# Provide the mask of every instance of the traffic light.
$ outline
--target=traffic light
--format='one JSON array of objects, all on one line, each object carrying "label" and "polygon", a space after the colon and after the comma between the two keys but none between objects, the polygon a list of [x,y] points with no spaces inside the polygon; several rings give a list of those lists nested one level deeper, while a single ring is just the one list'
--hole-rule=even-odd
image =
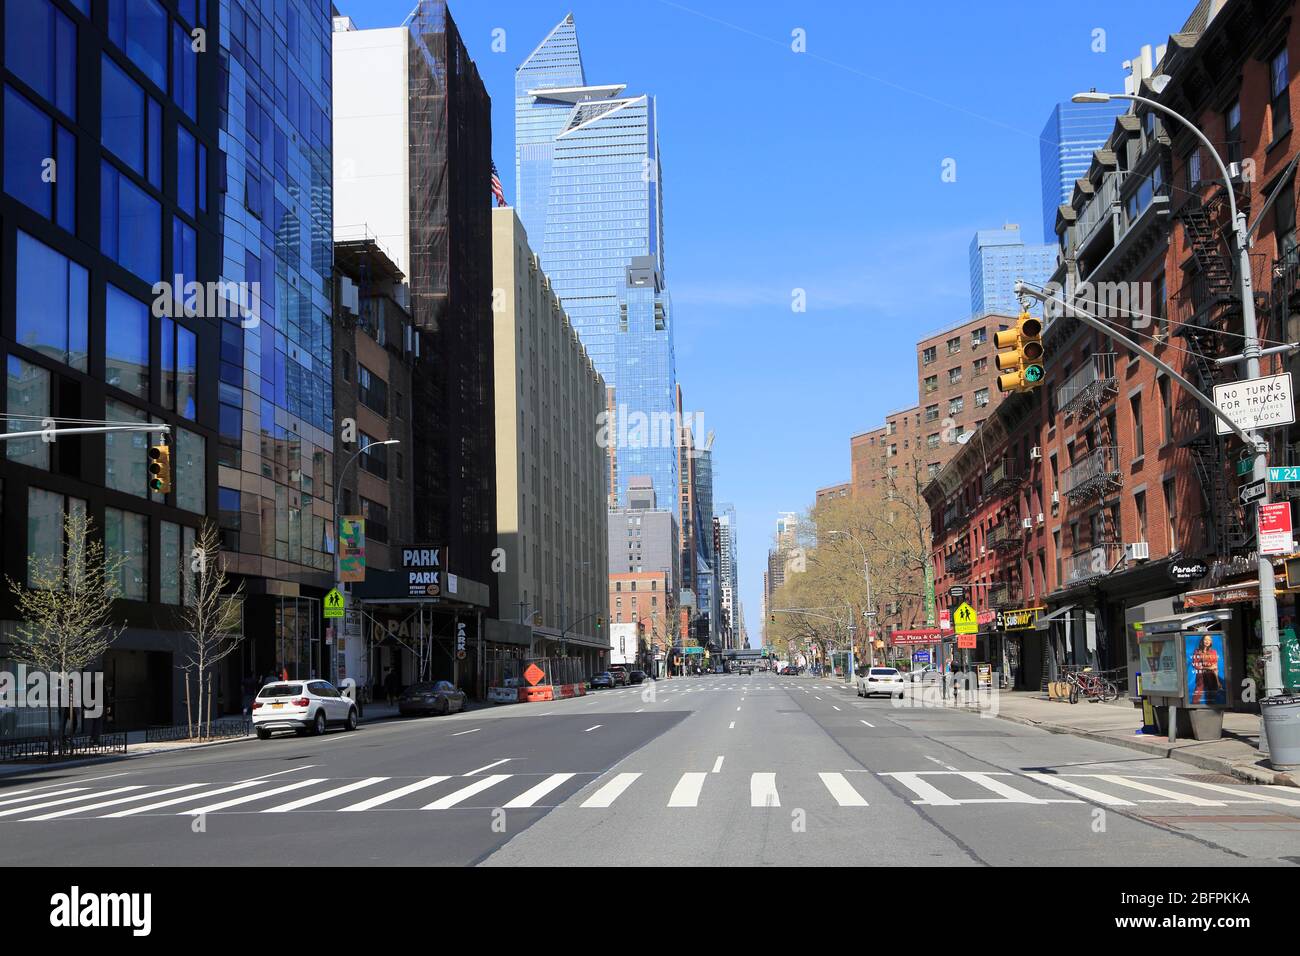
[{"label": "traffic light", "polygon": [[605,619],[601,616],[597,616],[595,621],[597,633],[601,630]]},{"label": "traffic light", "polygon": [[1001,373],[998,377],[998,389],[1003,392],[1029,392],[1041,385],[1045,373],[1043,361],[1044,349],[1041,341],[1042,321],[1022,311],[1014,327],[995,333],[994,343],[997,349],[996,366]]},{"label": "traffic light", "polygon": [[172,468],[170,446],[163,442],[148,447],[148,486],[151,491],[167,494],[172,490]]}]

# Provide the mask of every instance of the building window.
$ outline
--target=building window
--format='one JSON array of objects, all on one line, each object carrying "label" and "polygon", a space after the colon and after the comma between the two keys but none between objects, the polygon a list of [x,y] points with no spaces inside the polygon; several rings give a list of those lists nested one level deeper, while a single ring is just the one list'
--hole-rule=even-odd
[{"label": "building window", "polygon": [[927,436],[927,448],[939,448],[940,438],[939,433],[934,433]]},{"label": "building window", "polygon": [[161,248],[162,240],[161,205],[105,159],[101,166],[101,251],[151,285],[157,281],[161,272]]},{"label": "building window", "polygon": [[1241,161],[1242,155],[1241,130],[1241,113],[1239,100],[1232,103],[1224,113],[1226,149],[1227,159],[1229,163]]},{"label": "building window", "polygon": [[206,440],[201,436],[182,428],[176,428],[173,449],[174,487],[177,507],[199,514],[204,514],[206,510]]},{"label": "building window", "polygon": [[926,407],[925,412],[925,421],[930,422],[938,420],[939,416],[939,406],[935,404]]},{"label": "building window", "polygon": [[1270,108],[1273,140],[1276,141],[1291,130],[1291,122],[1289,100],[1289,73],[1288,52],[1285,44],[1270,60]]},{"label": "building window", "polygon": [[927,394],[937,390],[938,386],[937,376],[929,376],[924,379],[924,389]]},{"label": "building window", "polygon": [[952,367],[948,372],[950,385],[960,384],[962,380],[962,366]]},{"label": "building window", "polygon": [[172,98],[191,120],[197,120],[197,55],[192,47],[190,35],[177,23],[173,28],[172,61]]},{"label": "building window", "polygon": [[1294,184],[1293,180],[1279,190],[1273,206],[1275,218],[1274,225],[1278,258],[1294,263],[1297,244],[1296,237],[1296,210]]},{"label": "building window", "polygon": [[1158,387],[1161,405],[1162,419],[1162,446],[1167,444],[1173,439],[1173,410],[1171,398],[1171,380],[1166,376],[1161,376],[1158,380]]},{"label": "building window", "polygon": [[922,353],[922,362],[926,365],[931,364],[937,360],[937,348],[932,346],[924,349]]},{"label": "building window", "polygon": [[971,343],[972,347],[976,347],[987,342],[987,328],[972,329],[971,338]]},{"label": "building window", "polygon": [[948,412],[950,416],[959,414],[964,411],[964,396],[959,396],[950,400],[948,407]]},{"label": "building window", "polygon": [[1165,501],[1168,542],[1168,551],[1173,554],[1178,548],[1176,529],[1176,512],[1175,483],[1173,478],[1165,480],[1163,484],[1163,494]]},{"label": "building window", "polygon": [[167,69],[167,15],[165,9],[155,0],[108,0],[108,29],[110,38],[143,73],[161,89],[166,89]]},{"label": "building window", "polygon": [[358,400],[367,407],[386,418],[388,413],[388,406],[387,383],[368,369],[365,365],[358,363]]},{"label": "building window", "polygon": [[181,416],[192,420],[196,418],[197,341],[195,333],[170,318],[163,318],[160,324],[162,343],[161,361],[162,381],[162,403],[166,408],[175,410]]},{"label": "building window", "polygon": [[87,371],[88,271],[28,234],[18,231],[16,281],[16,335],[18,343],[56,361],[83,372]]},{"label": "building window", "polygon": [[101,67],[102,145],[128,167],[156,188],[161,188],[162,112],[160,104],[151,97],[108,56],[103,54]]},{"label": "building window", "polygon": [[976,407],[982,407],[990,405],[990,390],[986,387],[978,390],[974,393],[974,398]]},{"label": "building window", "polygon": [[[76,152],[74,135],[12,87],[4,86],[4,191],[69,232],[75,231]],[[51,168],[49,161],[52,157],[55,161]],[[52,182],[48,173],[54,173]]]},{"label": "building window", "polygon": [[[147,449],[153,439],[148,432],[111,432],[104,435],[104,466],[106,487],[143,498],[149,494],[147,483]],[[117,422],[148,423],[147,412],[127,404],[109,399],[105,404],[105,415],[108,420]]]},{"label": "building window", "polygon": [[7,3],[5,15],[5,66],[42,97],[70,118],[76,118],[76,27],[72,20],[57,9],[51,0],[26,0],[26,2]]},{"label": "building window", "polygon": [[149,396],[149,345],[150,313],[147,305],[121,291],[112,284],[106,284],[105,304],[105,383],[146,401]]},{"label": "building window", "polygon": [[947,350],[950,355],[960,353],[960,337],[954,337],[947,340]]},{"label": "building window", "polygon": [[383,544],[388,542],[388,507],[360,496],[362,514],[365,519],[365,528],[367,538]]},{"label": "building window", "polygon": [[197,232],[178,216],[173,216],[172,243],[172,272],[180,274],[184,280],[191,280],[197,277]]},{"label": "building window", "polygon": [[39,555],[63,555],[65,544],[63,525],[65,513],[85,513],[86,504],[83,499],[67,498],[60,494],[29,486],[28,493],[27,538],[27,586],[34,587],[33,575],[37,568],[35,558]]},{"label": "building window", "polygon": [[1187,188],[1191,191],[1196,191],[1202,183],[1202,177],[1200,146],[1192,148],[1186,158],[1187,180]]},{"label": "building window", "polygon": [[145,516],[114,508],[105,508],[105,554],[123,558],[116,581],[119,597],[130,600],[144,601],[148,599],[148,550],[147,533],[148,521]]},{"label": "building window", "polygon": [[[42,421],[51,414],[51,373],[45,369],[9,355],[7,366],[7,397],[6,402],[7,432],[33,431],[40,429]],[[5,457],[10,461],[48,470],[50,466],[50,453],[51,443],[43,441],[39,435],[30,438],[5,441]]]},{"label": "building window", "polygon": [[387,480],[388,474],[388,446],[378,444],[374,438],[363,432],[359,432],[360,455],[359,466],[364,470],[380,479]]},{"label": "building window", "polygon": [[1133,451],[1134,457],[1141,457],[1144,453],[1144,428],[1142,416],[1142,405],[1141,394],[1133,396],[1130,400],[1130,408],[1133,425],[1133,440],[1134,444]]},{"label": "building window", "polygon": [[978,358],[973,361],[973,377],[983,377],[987,372],[988,361],[987,357]]},{"label": "building window", "polygon": [[1146,504],[1146,495],[1145,491],[1139,491],[1134,494],[1134,498],[1135,510],[1138,528],[1138,541],[1148,541],[1147,509]]}]

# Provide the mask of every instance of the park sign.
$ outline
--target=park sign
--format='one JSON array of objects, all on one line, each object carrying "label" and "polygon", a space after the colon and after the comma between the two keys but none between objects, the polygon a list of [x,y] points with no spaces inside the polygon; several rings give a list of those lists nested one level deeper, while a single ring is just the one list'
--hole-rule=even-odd
[{"label": "park sign", "polygon": [[446,562],[446,548],[433,546],[415,546],[401,549],[403,571],[407,574],[407,596],[419,598],[440,596],[441,591],[441,574]]},{"label": "park sign", "polygon": [[[1217,385],[1213,389],[1214,404],[1242,430],[1247,432],[1295,423],[1291,372]],[[1226,422],[1216,416],[1216,434],[1221,435],[1233,434]]]}]

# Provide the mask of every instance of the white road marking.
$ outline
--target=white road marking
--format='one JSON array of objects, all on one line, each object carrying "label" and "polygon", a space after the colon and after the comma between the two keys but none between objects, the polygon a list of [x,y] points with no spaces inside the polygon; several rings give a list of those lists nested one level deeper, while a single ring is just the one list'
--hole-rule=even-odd
[{"label": "white road marking", "polygon": [[300,765],[289,769],[271,773],[264,774],[249,778],[244,778],[248,781],[260,781],[272,777],[289,773],[297,772],[314,767],[318,765]]},{"label": "white road marking", "polygon": [[[47,801],[43,803],[7,809],[0,812],[0,817],[14,815],[42,809],[49,807],[82,801],[90,797],[90,794],[83,793],[78,796],[64,797],[60,799]],[[115,794],[144,789],[143,785],[133,785],[114,789],[101,793],[96,796],[109,796]],[[74,788],[78,790],[83,790],[86,788]]]},{"label": "white road marking", "polygon": [[921,799],[912,801],[917,804],[940,806],[959,806],[960,802],[952,798],[921,778],[921,772],[895,772],[881,775],[892,777],[913,791]]},{"label": "white road marking", "polygon": [[576,774],[572,773],[557,773],[552,775],[503,805],[506,809],[531,807],[541,798],[557,788]]},{"label": "white road marking", "polygon": [[[21,797],[13,796],[8,799],[0,800],[0,805],[16,803],[40,799],[45,797],[56,796],[83,791],[89,789],[85,787],[72,787],[61,790],[31,793],[30,795]],[[14,793],[27,793],[30,791],[17,791]]]},{"label": "white road marking", "polygon": [[383,776],[376,776],[367,778],[284,804],[263,810],[264,813],[287,812],[324,801],[328,799],[388,780],[390,778]]},{"label": "white road marking", "polygon": [[309,778],[309,779],[286,785],[267,791],[248,794],[228,800],[191,810],[182,811],[180,815],[189,815],[194,816],[214,812],[234,806],[240,805],[323,782],[328,778]]},{"label": "white road marking", "polygon": [[874,729],[875,726],[864,719],[861,719],[860,722],[865,725],[869,727]]},{"label": "white road marking", "polygon": [[256,780],[247,780],[198,795],[192,794],[125,810],[105,815],[100,818],[119,818],[147,812],[191,801],[195,799],[205,799],[225,793],[256,786],[262,781]]},{"label": "white road marking", "polygon": [[935,757],[929,755],[925,755],[925,759],[929,760],[943,767],[948,771],[953,772],[957,772],[957,768],[943,763],[942,761]]},{"label": "white road marking", "polygon": [[1090,777],[1166,798],[1161,801],[1137,801],[1141,803],[1162,802],[1184,802],[1195,806],[1214,807],[1221,807],[1226,806],[1225,802],[1206,799],[1176,792],[1116,775],[1102,774],[1095,774]]},{"label": "white road marking", "polygon": [[451,808],[471,797],[509,778],[508,774],[490,775],[433,802],[425,806],[424,810],[439,810]]},{"label": "white road marking", "polygon": [[853,788],[843,774],[822,772],[818,775],[839,806],[869,806],[868,802]]},{"label": "white road marking", "polygon": [[1047,785],[1089,800],[1111,806],[1135,806],[1133,802],[1092,789],[1062,778],[1057,775],[1035,771],[1031,772],[1026,771],[1024,775]]},{"label": "white road marking", "polygon": [[467,773],[462,776],[474,776],[492,768],[507,762],[513,758],[504,758]]},{"label": "white road marking", "polygon": [[674,789],[666,806],[671,807],[697,807],[701,791],[706,778],[708,774],[699,772],[688,772],[683,774]]},{"label": "white road marking", "polygon": [[772,772],[758,772],[751,775],[751,807],[779,807],[780,803],[775,782],[776,773]]},{"label": "white road marking", "polygon": [[644,708],[639,708],[634,711],[634,713],[640,713],[644,711]]},{"label": "white road marking", "polygon": [[973,782],[977,783],[998,794],[1008,802],[1026,804],[1042,804],[1060,802],[1080,802],[1076,800],[1051,800],[1035,797],[994,778],[989,774],[981,772],[966,772],[961,775]]},{"label": "white road marking", "polygon": [[589,733],[599,728],[603,725],[598,724],[584,730],[584,733]]},{"label": "white road marking", "polygon": [[714,766],[712,770],[713,773],[718,773],[721,771],[724,760],[724,755],[719,755],[716,760]]},{"label": "white road marking", "polygon": [[741,708],[739,705],[736,709],[737,713],[738,712],[742,709]]},{"label": "white road marking", "polygon": [[459,736],[477,732],[482,728],[475,728],[468,730],[454,733],[449,736]]},{"label": "white road marking", "polygon": [[[1253,800],[1292,806],[1300,806],[1300,800],[1280,798],[1269,794],[1256,792],[1257,788],[1248,786],[1232,787],[1179,777],[1175,779],[1180,783],[1244,798],[1248,800]],[[1149,777],[1145,779],[1171,779],[1167,777],[1159,778]]]},{"label": "white road marking", "polygon": [[838,711],[842,709],[837,706],[832,704],[833,710]]},{"label": "white road marking", "polygon": [[365,800],[359,803],[342,808],[340,812],[356,812],[368,810],[372,808],[392,801],[411,793],[433,786],[450,778],[445,775],[439,775],[426,778]]},{"label": "white road marking", "polygon": [[129,796],[99,802],[56,811],[34,817],[24,818],[23,822],[48,820],[81,813],[121,804],[196,788],[208,785],[203,783],[193,783],[169,788],[159,791],[133,794]]},{"label": "white road marking", "polygon": [[729,729],[734,729],[735,727],[735,721],[731,721],[729,725]]},{"label": "white road marking", "polygon": [[619,774],[609,782],[604,785],[580,805],[583,808],[605,808],[610,806],[627,788],[642,775],[638,772],[627,772]]}]

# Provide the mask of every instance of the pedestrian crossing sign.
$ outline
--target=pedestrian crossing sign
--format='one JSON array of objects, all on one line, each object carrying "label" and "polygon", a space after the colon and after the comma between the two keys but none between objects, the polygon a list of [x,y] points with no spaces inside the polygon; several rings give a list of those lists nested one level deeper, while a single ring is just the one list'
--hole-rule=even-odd
[{"label": "pedestrian crossing sign", "polygon": [[953,617],[955,632],[960,635],[965,634],[975,634],[978,630],[977,616],[973,607],[968,602],[964,602],[955,609]]},{"label": "pedestrian crossing sign", "polygon": [[345,609],[345,600],[343,595],[337,588],[333,588],[326,596],[324,600],[324,618],[328,619],[337,618],[343,618]]}]

